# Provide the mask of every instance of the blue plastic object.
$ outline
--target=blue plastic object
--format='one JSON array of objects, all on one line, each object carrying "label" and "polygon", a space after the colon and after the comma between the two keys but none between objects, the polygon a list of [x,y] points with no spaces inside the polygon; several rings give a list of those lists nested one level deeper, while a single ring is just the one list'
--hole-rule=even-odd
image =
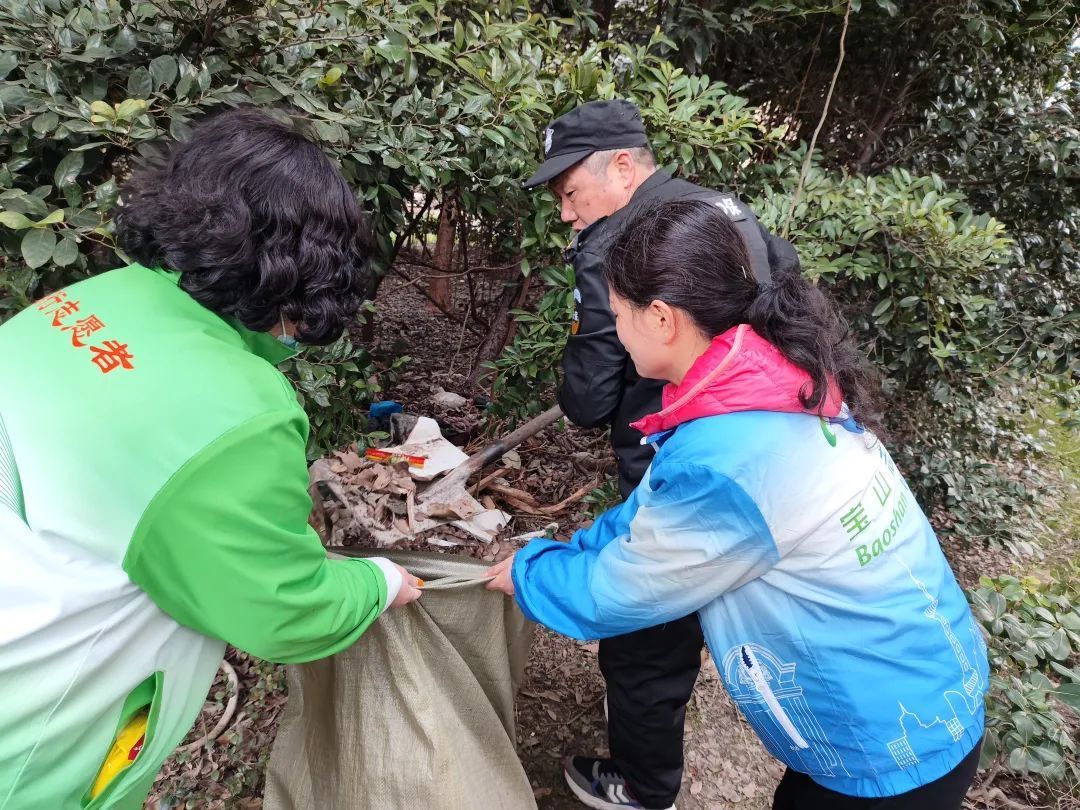
[{"label": "blue plastic object", "polygon": [[385,419],[395,413],[403,412],[403,407],[399,402],[391,400],[374,402],[369,406],[369,417],[373,419]]}]

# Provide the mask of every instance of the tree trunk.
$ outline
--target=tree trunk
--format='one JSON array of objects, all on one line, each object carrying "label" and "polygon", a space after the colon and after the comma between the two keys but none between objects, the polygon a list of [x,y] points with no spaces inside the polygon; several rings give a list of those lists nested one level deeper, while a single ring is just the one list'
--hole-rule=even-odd
[{"label": "tree trunk", "polygon": [[443,197],[440,209],[436,242],[432,264],[439,268],[434,276],[428,279],[427,287],[430,298],[436,303],[439,309],[450,311],[452,304],[450,280],[445,274],[451,273],[456,230],[453,215],[453,198],[450,193]]},{"label": "tree trunk", "polygon": [[602,40],[607,37],[610,30],[610,26],[615,4],[615,0],[597,0],[594,3],[594,9],[596,13],[596,19],[599,31],[599,36]]},{"label": "tree trunk", "polygon": [[467,387],[473,388],[484,384],[493,371],[484,364],[498,357],[512,337],[514,324],[516,320],[512,313],[513,309],[520,308],[524,304],[534,275],[526,277],[519,275],[511,282],[507,282],[496,303],[495,313],[491,321],[491,329],[478,348],[474,358],[473,367],[467,380]]},{"label": "tree trunk", "polygon": [[[360,325],[358,332],[353,329],[353,337],[358,333],[360,344],[369,347],[373,344],[375,335],[374,324],[376,313],[365,311],[362,315],[363,321]],[[376,274],[372,273],[363,296],[368,300],[374,302],[377,296],[379,288],[386,277],[385,273]]]}]

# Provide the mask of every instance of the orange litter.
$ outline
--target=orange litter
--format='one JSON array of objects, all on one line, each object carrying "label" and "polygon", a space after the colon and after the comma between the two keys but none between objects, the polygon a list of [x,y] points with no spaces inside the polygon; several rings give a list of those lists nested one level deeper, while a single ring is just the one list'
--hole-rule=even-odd
[{"label": "orange litter", "polygon": [[406,460],[411,468],[422,469],[427,459],[423,456],[392,453],[382,449],[376,448],[368,448],[365,452],[365,457],[367,460],[384,463],[395,463]]}]

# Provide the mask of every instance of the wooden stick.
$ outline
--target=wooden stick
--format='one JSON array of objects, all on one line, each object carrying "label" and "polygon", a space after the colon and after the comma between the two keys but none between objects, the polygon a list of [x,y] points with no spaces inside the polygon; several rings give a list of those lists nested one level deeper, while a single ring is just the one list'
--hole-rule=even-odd
[{"label": "wooden stick", "polygon": [[225,730],[232,718],[237,706],[239,695],[239,682],[235,670],[224,658],[219,666],[226,674],[233,689],[233,693],[228,701],[220,718],[212,730],[201,738],[187,745],[180,747],[179,751],[194,751],[205,745],[211,745]]},{"label": "wooden stick", "polygon": [[529,493],[513,487],[493,483],[487,488],[495,493],[516,499],[528,504],[535,509],[541,508],[542,505]]},{"label": "wooden stick", "polygon": [[506,469],[497,469],[479,481],[473,488],[474,496],[478,497],[483,490],[496,479],[501,476],[506,474]]},{"label": "wooden stick", "polygon": [[488,445],[472,455],[456,469],[427,489],[418,501],[425,503],[445,501],[447,492],[465,490],[468,480],[472,475],[500,458],[507,452],[554,423],[564,415],[561,409],[558,404],[520,426],[516,430]]},{"label": "wooden stick", "polygon": [[[557,504],[541,506],[528,494],[514,488],[491,483],[487,489],[502,496],[506,502],[521,511],[538,516],[548,516],[556,514],[564,510],[568,506],[584,497],[598,484],[595,480],[585,485]],[[531,502],[531,506],[525,499]]]}]

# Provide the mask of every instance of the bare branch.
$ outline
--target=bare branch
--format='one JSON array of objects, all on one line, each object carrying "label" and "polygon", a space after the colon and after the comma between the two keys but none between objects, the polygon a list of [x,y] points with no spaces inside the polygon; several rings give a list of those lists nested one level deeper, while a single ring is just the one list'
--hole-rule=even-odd
[{"label": "bare branch", "polygon": [[838,77],[846,55],[845,46],[851,11],[851,0],[848,0],[846,7],[840,39],[839,48],[839,56],[828,91],[820,119],[814,133],[804,161],[797,187],[786,216],[782,235],[786,238],[789,232],[791,221],[800,198],[802,191],[811,163],[817,140],[827,118]]}]

